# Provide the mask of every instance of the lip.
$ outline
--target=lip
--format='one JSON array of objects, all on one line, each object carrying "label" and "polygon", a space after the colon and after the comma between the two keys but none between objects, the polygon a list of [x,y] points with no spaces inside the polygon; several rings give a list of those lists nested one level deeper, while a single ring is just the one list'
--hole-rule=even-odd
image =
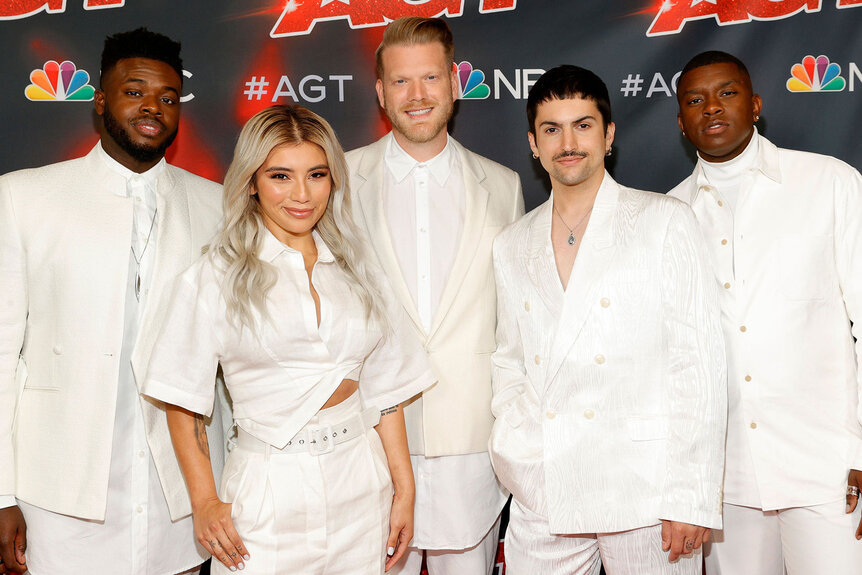
[{"label": "lip", "polygon": [[729,128],[729,124],[727,122],[719,121],[713,121],[708,123],[702,131],[705,134],[710,135],[721,134]]},{"label": "lip", "polygon": [[310,209],[288,208],[286,207],[282,209],[293,217],[299,219],[304,219],[310,217],[314,213],[314,209]]},{"label": "lip", "polygon": [[571,156],[566,156],[553,160],[557,163],[564,166],[572,166],[576,165],[585,159],[585,156],[576,155]]},{"label": "lip", "polygon": [[156,136],[163,132],[165,129],[164,125],[159,121],[152,119],[143,119],[132,122],[132,125],[139,134],[150,137]]}]

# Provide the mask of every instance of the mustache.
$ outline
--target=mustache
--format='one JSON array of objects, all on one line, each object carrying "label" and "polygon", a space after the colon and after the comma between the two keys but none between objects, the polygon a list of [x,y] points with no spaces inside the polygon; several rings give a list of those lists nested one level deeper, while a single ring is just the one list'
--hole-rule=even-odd
[{"label": "mustache", "polygon": [[581,157],[585,158],[589,155],[585,152],[572,150],[570,151],[565,151],[558,154],[553,157],[553,160],[557,160],[568,157]]}]

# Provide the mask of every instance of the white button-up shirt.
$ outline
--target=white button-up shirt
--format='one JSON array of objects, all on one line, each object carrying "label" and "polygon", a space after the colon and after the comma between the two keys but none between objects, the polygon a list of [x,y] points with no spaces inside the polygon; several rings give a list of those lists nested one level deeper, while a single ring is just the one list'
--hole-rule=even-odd
[{"label": "white button-up shirt", "polygon": [[756,133],[750,146],[757,146],[756,157],[742,172],[736,207],[732,212],[721,191],[706,178],[702,158],[691,176],[669,193],[691,204],[707,241],[721,295],[722,315],[728,358],[728,418],[725,502],[768,510],[819,504],[843,498],[849,468],[862,469],[862,415],[859,411],[862,376],[859,366],[862,353],[862,183],[859,172],[835,158],[778,148]]},{"label": "white button-up shirt", "polygon": [[[145,308],[155,260],[157,231],[156,208],[156,181],[166,166],[164,158],[146,173],[138,174],[124,167],[97,145],[100,160],[128,181],[125,188],[116,190],[117,195],[129,198],[133,213],[133,235],[130,239],[129,267],[126,288],[124,329],[120,355],[120,368],[105,521],[86,520],[59,514],[22,502],[17,502],[25,514],[31,533],[56,533],[49,541],[30,540],[28,563],[31,573],[122,573],[132,575],[171,575],[200,565],[209,554],[195,542],[191,516],[172,523],[167,505],[147,443],[139,396],[131,365],[131,356]],[[79,553],[83,541],[93,552],[88,554]]]},{"label": "white button-up shirt", "polygon": [[[464,224],[466,206],[462,167],[458,155],[449,141],[439,154],[426,162],[415,161],[390,135],[384,158],[384,207],[396,257],[426,333],[429,331],[451,271]],[[422,549],[462,549],[474,546],[494,524],[507,498],[495,477],[487,452],[431,458],[424,457],[421,395],[414,402],[407,421],[412,463],[416,485],[415,522],[412,546]]]},{"label": "white button-up shirt", "polygon": [[358,371],[359,390],[363,405],[381,410],[403,402],[432,384],[434,380],[421,346],[411,337],[401,337],[402,330],[408,329],[405,316],[390,312],[393,331],[385,337],[378,323],[367,318],[365,308],[351,288],[351,281],[316,231],[312,233],[319,253],[310,278],[320,300],[320,326],[317,322],[317,314],[302,254],[278,241],[268,230],[264,230],[260,259],[275,268],[276,282],[265,299],[270,320],[257,319],[256,335],[248,329],[239,329],[228,320],[222,290],[224,276],[210,255],[204,255],[178,279],[167,320],[155,346],[142,394],[209,416],[214,400],[216,372],[219,364],[233,401],[233,412],[237,425],[254,437],[282,449],[321,408],[346,377]]}]

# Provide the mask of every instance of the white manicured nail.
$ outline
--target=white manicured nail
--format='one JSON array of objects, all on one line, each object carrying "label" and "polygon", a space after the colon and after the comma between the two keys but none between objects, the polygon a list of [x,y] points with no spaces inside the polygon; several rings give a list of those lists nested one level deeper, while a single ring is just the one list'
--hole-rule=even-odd
[{"label": "white manicured nail", "polygon": [[390,546],[389,548],[388,546],[387,552],[388,556],[392,556],[394,554],[395,550],[395,548]]}]

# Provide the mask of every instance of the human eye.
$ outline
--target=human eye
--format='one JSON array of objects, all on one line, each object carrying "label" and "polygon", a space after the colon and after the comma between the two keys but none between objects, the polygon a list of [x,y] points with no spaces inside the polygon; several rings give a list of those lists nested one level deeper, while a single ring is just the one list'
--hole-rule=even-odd
[{"label": "human eye", "polygon": [[576,125],[578,130],[586,130],[592,127],[592,125],[588,122],[582,122]]},{"label": "human eye", "polygon": [[134,90],[130,89],[125,91],[125,95],[136,97],[140,97],[141,96],[141,92],[137,90]]},{"label": "human eye", "polygon": [[312,179],[321,179],[328,178],[329,176],[329,172],[330,171],[321,169],[322,170],[316,170],[310,173],[309,176]]},{"label": "human eye", "polygon": [[559,128],[558,128],[554,126],[549,126],[545,128],[544,133],[549,134],[554,134],[558,132],[559,132]]},{"label": "human eye", "polygon": [[290,179],[289,175],[287,173],[283,172],[273,172],[269,174],[270,179],[278,181],[286,181]]},{"label": "human eye", "polygon": [[731,89],[730,89],[723,91],[721,94],[721,96],[732,96],[738,93],[736,92],[738,91]]},{"label": "human eye", "polygon": [[692,97],[694,98],[689,98],[686,103],[689,105],[696,105],[702,102],[702,99],[699,97]]},{"label": "human eye", "polygon": [[173,105],[177,102],[174,98],[167,96],[163,96],[161,99],[162,102],[169,105]]}]

